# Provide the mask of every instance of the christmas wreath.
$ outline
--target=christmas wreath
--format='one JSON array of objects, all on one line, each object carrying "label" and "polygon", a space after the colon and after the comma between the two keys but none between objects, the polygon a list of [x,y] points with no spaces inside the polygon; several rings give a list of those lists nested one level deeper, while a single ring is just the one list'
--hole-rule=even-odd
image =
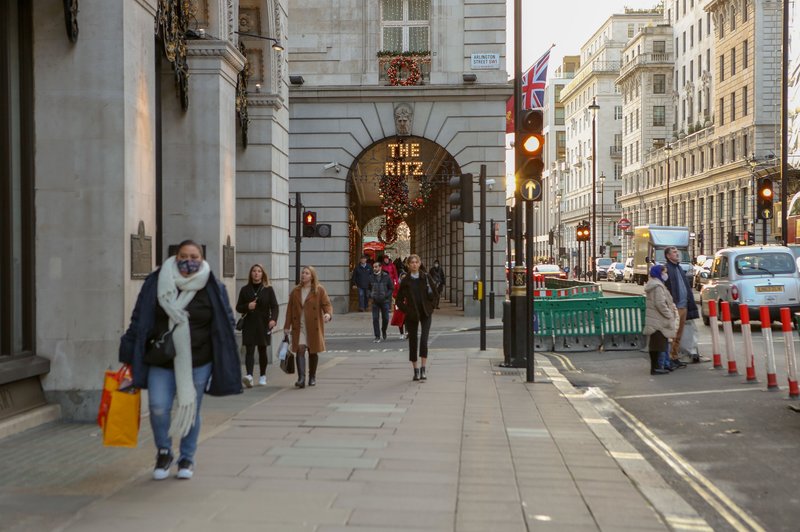
[{"label": "christmas wreath", "polygon": [[[387,76],[391,85],[409,86],[416,85],[419,81],[421,76],[421,72],[417,63],[412,57],[397,56],[391,61],[387,70]],[[400,73],[404,68],[408,73],[407,77],[403,79],[399,78]]]}]

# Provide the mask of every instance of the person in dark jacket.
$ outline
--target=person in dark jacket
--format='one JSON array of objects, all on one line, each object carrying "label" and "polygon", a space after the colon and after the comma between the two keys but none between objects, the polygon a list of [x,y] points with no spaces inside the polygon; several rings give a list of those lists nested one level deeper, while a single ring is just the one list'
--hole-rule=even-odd
[{"label": "person in dark jacket", "polygon": [[351,275],[351,285],[357,287],[358,290],[359,312],[365,312],[369,304],[369,286],[372,273],[372,268],[368,263],[368,256],[365,254],[361,256],[359,264],[354,269]]},{"label": "person in dark jacket", "polygon": [[[428,353],[428,337],[431,326],[435,300],[437,296],[435,284],[430,278],[428,274],[420,270],[421,261],[419,255],[413,254],[408,257],[409,272],[400,284],[396,301],[398,308],[405,313],[405,324],[409,340],[409,356],[413,369],[413,380],[427,380],[426,368]],[[418,352],[421,359],[421,367],[417,368]],[[418,339],[417,334],[421,327],[421,333]]]},{"label": "person in dark jacket", "polygon": [[[148,389],[150,417],[157,453],[153,479],[160,480],[167,478],[173,461],[172,436],[180,437],[180,451],[177,478],[188,479],[193,476],[194,460],[201,423],[200,408],[204,391],[213,395],[228,395],[242,392],[238,351],[234,334],[233,314],[224,285],[215,278],[208,264],[203,258],[201,245],[188,239],[180,244],[177,254],[167,259],[161,267],[146,278],[131,316],[130,326],[120,340],[119,361],[132,366],[133,386]],[[173,360],[159,366],[146,364],[146,345],[148,340],[168,331],[172,331],[175,355]],[[171,408],[177,397],[177,406],[173,416]]]},{"label": "person in dark jacket", "polygon": [[254,264],[250,270],[248,283],[241,288],[236,306],[236,311],[243,315],[242,343],[245,347],[245,358],[246,374],[243,378],[243,384],[250,389],[253,385],[254,352],[258,346],[260,375],[258,383],[260,387],[266,385],[267,353],[267,347],[270,343],[272,329],[276,326],[279,313],[279,309],[274,290],[270,285],[268,277],[262,265]]},{"label": "person in dark jacket", "polygon": [[[680,265],[680,251],[675,247],[665,247],[666,269],[668,279],[665,284],[672,296],[673,301],[677,308],[680,319],[676,335],[671,345],[670,357],[672,365],[679,368],[687,366],[684,362],[679,360],[679,349],[685,323],[687,319],[697,319],[699,315],[691,285]],[[699,362],[699,356],[692,362]]]},{"label": "person in dark jacket", "polygon": [[445,287],[445,275],[444,271],[441,267],[438,259],[435,259],[432,267],[429,272],[432,280],[435,281],[438,295],[434,306],[437,310],[439,307],[439,302],[441,295],[444,291]]},{"label": "person in dark jacket", "polygon": [[388,273],[382,271],[382,265],[379,261],[373,264],[373,272],[370,282],[370,298],[372,301],[372,308],[373,330],[375,338],[374,342],[378,343],[387,339],[387,329],[389,322],[390,307],[392,300],[392,296],[394,289],[394,285]]}]

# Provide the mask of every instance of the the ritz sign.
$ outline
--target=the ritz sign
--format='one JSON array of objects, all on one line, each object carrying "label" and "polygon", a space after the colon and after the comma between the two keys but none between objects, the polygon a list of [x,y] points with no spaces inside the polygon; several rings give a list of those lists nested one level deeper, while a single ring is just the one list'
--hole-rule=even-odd
[{"label": "the ritz sign", "polygon": [[405,161],[406,158],[420,158],[420,143],[390,143],[388,145],[390,158],[395,159],[392,161],[386,161],[384,165],[384,174],[391,176],[407,176],[409,175],[419,177],[424,176],[423,169],[424,162],[415,160]]}]

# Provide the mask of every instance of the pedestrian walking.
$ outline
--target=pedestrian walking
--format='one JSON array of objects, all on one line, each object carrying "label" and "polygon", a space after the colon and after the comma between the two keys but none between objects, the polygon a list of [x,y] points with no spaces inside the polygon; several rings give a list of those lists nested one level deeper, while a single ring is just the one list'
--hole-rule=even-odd
[{"label": "pedestrian walking", "polygon": [[[234,319],[225,287],[214,275],[209,265],[203,258],[202,247],[194,241],[186,240],[180,244],[176,255],[167,259],[161,267],[145,279],[131,317],[130,326],[120,340],[119,361],[132,366],[133,386],[148,389],[150,418],[157,454],[153,477],[157,481],[167,478],[173,461],[172,437],[181,438],[177,478],[188,479],[193,477],[194,460],[201,423],[200,408],[204,392],[219,396],[242,393],[240,365],[234,333]],[[146,360],[146,347],[149,339],[156,338],[170,330],[175,358],[160,365],[149,365]],[[172,416],[173,402],[177,399],[177,408]]]},{"label": "pedestrian walking", "polygon": [[374,338],[374,343],[378,343],[387,339],[387,329],[389,322],[390,306],[392,302],[392,295],[394,290],[394,286],[389,274],[383,271],[382,264],[378,262],[373,264],[373,273],[370,280],[370,298],[372,302],[372,313]]},{"label": "pedestrian walking", "polygon": [[650,374],[655,375],[669,373],[669,364],[667,352],[668,340],[675,337],[678,327],[679,313],[665,284],[668,278],[668,274],[662,265],[656,264],[650,268],[648,281],[645,286],[646,304],[645,326],[643,333],[649,336]]},{"label": "pedestrian walking", "polygon": [[368,263],[368,257],[365,253],[361,257],[358,265],[353,270],[351,277],[351,285],[357,287],[358,291],[358,301],[359,311],[362,312],[366,311],[368,306],[369,292],[369,284],[372,273],[372,268]]},{"label": "pedestrian walking", "polygon": [[291,350],[296,353],[296,362],[298,377],[295,386],[299,388],[305,388],[305,374],[306,368],[305,355],[308,351],[308,386],[316,386],[316,372],[320,353],[325,351],[324,330],[324,324],[330,321],[332,317],[332,305],[325,289],[319,282],[316,270],[311,266],[306,266],[301,269],[300,282],[292,291],[289,296],[284,327],[284,333],[291,337]]},{"label": "pedestrian walking", "polygon": [[[670,357],[672,365],[679,368],[685,367],[686,363],[679,360],[679,351],[684,327],[687,319],[699,319],[699,314],[690,282],[680,266],[680,252],[675,246],[665,247],[666,269],[668,277],[666,285],[678,310],[680,321],[675,338],[671,346]],[[696,361],[699,362],[699,355]]]},{"label": "pedestrian walking", "polygon": [[382,259],[382,266],[383,270],[391,277],[392,281],[395,286],[399,283],[399,272],[395,265],[391,260],[388,254],[385,254]]},{"label": "pedestrian walking", "polygon": [[445,285],[445,274],[442,268],[441,268],[439,260],[435,259],[432,267],[429,273],[433,282],[435,282],[438,296],[435,301],[434,308],[439,310],[439,305],[441,294],[444,293]]},{"label": "pedestrian walking", "polygon": [[[434,309],[434,302],[437,296],[435,287],[428,274],[420,270],[421,261],[419,255],[411,254],[408,260],[409,272],[400,284],[397,297],[397,307],[405,313],[405,326],[408,334],[409,344],[409,356],[413,369],[413,380],[427,380],[426,368],[428,353],[428,340]],[[418,369],[418,353],[421,360],[421,365]],[[421,330],[419,338],[416,333]]]},{"label": "pedestrian walking", "polygon": [[279,308],[274,290],[270,285],[268,276],[262,265],[254,264],[250,269],[248,283],[241,288],[236,305],[236,311],[242,314],[242,344],[245,348],[245,360],[246,374],[243,378],[243,384],[248,388],[253,388],[254,352],[258,348],[260,374],[258,384],[262,386],[266,385],[267,355],[267,347],[270,343],[272,330],[276,326],[279,313]]}]

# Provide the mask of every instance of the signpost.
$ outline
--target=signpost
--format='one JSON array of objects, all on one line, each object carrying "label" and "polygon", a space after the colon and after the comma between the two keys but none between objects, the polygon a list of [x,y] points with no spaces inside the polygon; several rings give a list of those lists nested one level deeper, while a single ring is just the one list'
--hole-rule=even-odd
[{"label": "signpost", "polygon": [[541,188],[541,182],[537,179],[526,179],[522,181],[521,192],[522,197],[526,201],[537,201],[541,196],[542,191]]},{"label": "signpost", "polygon": [[618,223],[618,227],[621,231],[625,231],[629,230],[632,226],[630,220],[626,218],[621,218]]}]

